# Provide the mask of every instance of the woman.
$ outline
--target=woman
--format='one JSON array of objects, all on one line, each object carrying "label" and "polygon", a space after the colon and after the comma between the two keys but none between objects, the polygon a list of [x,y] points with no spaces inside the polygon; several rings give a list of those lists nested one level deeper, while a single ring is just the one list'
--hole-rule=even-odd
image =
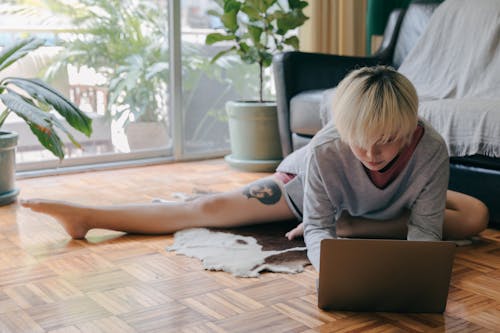
[{"label": "woman", "polygon": [[144,234],[165,234],[192,227],[230,227],[296,218],[303,223],[286,235],[291,238],[301,234],[303,229],[309,257],[315,268],[319,270],[319,246],[322,239],[336,237],[387,237],[421,240],[459,239],[479,233],[487,227],[488,211],[484,204],[469,196],[447,190],[449,170],[447,149],[443,140],[435,130],[417,117],[418,99],[414,86],[403,75],[388,67],[378,66],[354,70],[339,84],[334,102],[334,121],[323,128],[313,139],[309,145],[288,156],[279,166],[275,174],[252,183],[238,190],[202,197],[190,202],[140,204],[99,207],[78,205],[74,203],[39,199],[22,201],[22,205],[34,211],[51,215],[59,221],[72,238],[83,238],[90,229],[97,228]]}]

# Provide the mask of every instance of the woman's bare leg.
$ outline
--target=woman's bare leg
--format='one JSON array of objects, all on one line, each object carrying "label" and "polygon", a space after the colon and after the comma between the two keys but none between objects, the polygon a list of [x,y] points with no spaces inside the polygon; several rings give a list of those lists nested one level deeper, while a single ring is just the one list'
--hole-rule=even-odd
[{"label": "woman's bare leg", "polygon": [[52,216],[62,225],[70,236],[77,239],[85,237],[88,231],[95,228],[145,234],[165,234],[188,228],[199,227],[230,227],[250,224],[293,219],[294,215],[287,205],[281,181],[271,176],[254,182],[241,189],[219,194],[208,195],[189,202],[169,203],[165,204],[157,203],[104,206],[86,206],[63,201],[54,201],[41,199],[25,200],[21,202],[22,206],[37,212]]},{"label": "woman's bare leg", "polygon": [[[449,190],[447,190],[446,205],[443,228],[443,239],[448,240],[461,240],[476,235],[485,230],[488,224],[489,216],[488,209],[480,200],[465,194]],[[350,216],[344,212],[337,222],[336,234],[341,237],[372,237],[395,238],[406,239],[407,233],[407,224],[409,216],[409,211],[405,211],[401,216],[385,221],[372,220]],[[303,235],[303,225],[301,224],[286,234],[289,240]]]},{"label": "woman's bare leg", "polygon": [[453,239],[458,240],[473,236],[478,234],[487,228],[489,217],[488,208],[480,200],[465,194],[449,190],[448,189],[447,194],[445,215],[443,229],[443,239]]}]

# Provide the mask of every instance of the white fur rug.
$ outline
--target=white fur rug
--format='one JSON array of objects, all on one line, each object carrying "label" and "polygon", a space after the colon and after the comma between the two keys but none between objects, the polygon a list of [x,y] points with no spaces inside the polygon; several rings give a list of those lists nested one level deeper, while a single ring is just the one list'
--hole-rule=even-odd
[{"label": "white fur rug", "polygon": [[[230,273],[238,277],[255,277],[259,276],[260,272],[267,271],[286,273],[295,273],[302,272],[304,266],[308,264],[308,260],[304,260],[306,248],[301,246],[275,250],[263,250],[263,246],[259,244],[256,238],[249,236],[244,236],[228,232],[214,231],[204,228],[195,228],[179,231],[174,234],[174,245],[167,247],[167,251],[174,251],[179,254],[197,258],[201,260],[205,269],[210,270],[222,270]],[[272,256],[277,259],[280,255],[295,251],[300,253],[304,258],[298,258],[293,256],[286,259],[270,260]],[[297,244],[293,241],[288,241],[282,234],[281,236],[285,242],[289,242],[290,245]]]}]

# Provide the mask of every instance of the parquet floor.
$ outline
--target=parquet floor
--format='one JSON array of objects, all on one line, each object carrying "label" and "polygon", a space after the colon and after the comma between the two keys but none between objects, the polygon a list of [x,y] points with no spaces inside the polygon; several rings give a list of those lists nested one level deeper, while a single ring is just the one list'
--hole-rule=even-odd
[{"label": "parquet floor", "polygon": [[[48,217],[32,213],[14,204],[0,208],[0,332],[272,332],[489,332],[500,331],[500,230],[484,231],[480,243],[459,248],[455,262],[447,309],[444,314],[413,314],[322,312],[316,306],[315,282],[316,272],[310,267],[298,275],[266,274],[254,279],[235,278],[225,272],[203,272],[199,261],[166,252],[163,248],[172,242],[171,237],[128,235],[102,230],[93,230],[86,241],[71,241],[59,226]],[[23,198],[40,197],[69,200],[91,204],[109,204],[148,201],[155,197],[169,198],[173,192],[191,192],[195,188],[223,191],[242,185],[263,175],[238,172],[228,168],[221,159],[198,162],[174,164],[21,180],[17,182]]]}]

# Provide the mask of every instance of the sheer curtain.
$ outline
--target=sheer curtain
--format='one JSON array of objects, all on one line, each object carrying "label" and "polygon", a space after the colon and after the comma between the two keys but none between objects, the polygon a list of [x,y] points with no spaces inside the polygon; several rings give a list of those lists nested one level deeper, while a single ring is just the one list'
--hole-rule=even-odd
[{"label": "sheer curtain", "polygon": [[354,55],[361,56],[366,54],[366,18],[367,0],[315,0],[309,2],[306,13],[310,18],[300,30],[301,51],[346,55]]}]

